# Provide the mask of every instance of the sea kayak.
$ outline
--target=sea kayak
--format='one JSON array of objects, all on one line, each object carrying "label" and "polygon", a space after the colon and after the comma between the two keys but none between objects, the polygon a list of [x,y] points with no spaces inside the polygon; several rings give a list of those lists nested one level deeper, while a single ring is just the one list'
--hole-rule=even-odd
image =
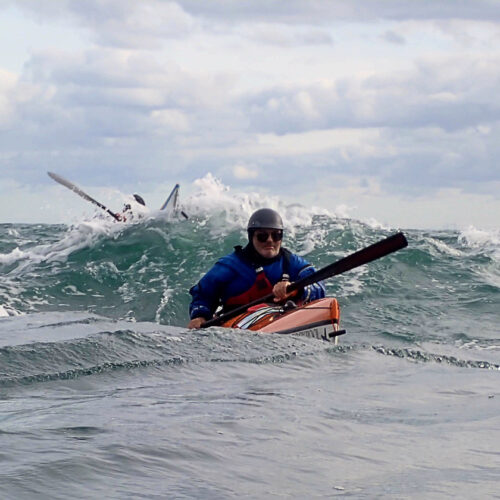
[{"label": "sea kayak", "polygon": [[340,316],[340,310],[336,298],[324,298],[299,306],[290,301],[283,306],[267,303],[259,304],[249,308],[246,312],[224,322],[221,326],[232,328],[256,331],[265,333],[284,334],[296,334],[320,339],[337,343],[338,336],[344,334],[345,330],[339,330]]}]

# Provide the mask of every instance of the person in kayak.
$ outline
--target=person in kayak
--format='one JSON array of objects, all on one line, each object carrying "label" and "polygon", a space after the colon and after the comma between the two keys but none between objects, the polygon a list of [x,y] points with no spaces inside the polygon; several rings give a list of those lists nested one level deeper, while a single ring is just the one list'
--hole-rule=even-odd
[{"label": "person in kayak", "polygon": [[[120,213],[116,213],[116,219],[119,221],[126,222],[128,217],[129,219],[133,218],[133,214],[131,205],[128,203],[124,205],[121,215]],[[133,194],[133,197],[136,202],[141,205],[145,207],[146,205],[144,200],[141,196],[137,194]]]},{"label": "person in kayak", "polygon": [[304,259],[281,246],[283,235],[283,224],[281,216],[275,210],[264,208],[256,211],[250,218],[247,227],[249,243],[245,247],[237,246],[232,253],[221,258],[216,263],[189,292],[192,298],[189,310],[191,319],[187,328],[200,328],[202,324],[212,317],[218,307],[222,305],[222,312],[226,312],[234,308],[248,303],[271,293],[275,296],[274,302],[283,302],[291,297],[303,303],[325,297],[325,289],[321,282],[307,286],[301,291],[286,293],[287,286],[292,282],[305,277],[315,272],[315,268]]}]

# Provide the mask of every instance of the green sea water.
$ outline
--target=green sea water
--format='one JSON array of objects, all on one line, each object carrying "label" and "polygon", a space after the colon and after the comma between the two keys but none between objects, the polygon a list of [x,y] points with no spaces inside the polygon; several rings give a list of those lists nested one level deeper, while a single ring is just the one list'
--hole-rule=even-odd
[{"label": "green sea water", "polygon": [[280,206],[286,225],[284,245],[320,268],[402,229],[410,242],[408,248],[326,281],[327,294],[339,298],[342,328],[348,330],[338,346],[300,337],[279,337],[214,328],[198,332],[187,331],[189,289],[219,257],[245,241],[244,223],[254,207],[241,199],[232,206],[212,204],[202,199],[185,207],[190,220],[152,215],[128,225],[97,218],[66,225],[0,224],[0,436],[4,445],[1,455],[0,494],[2,498],[229,498],[330,498],[338,495],[359,498],[495,498],[500,477],[500,233],[472,228],[444,231],[386,228],[298,206]]}]

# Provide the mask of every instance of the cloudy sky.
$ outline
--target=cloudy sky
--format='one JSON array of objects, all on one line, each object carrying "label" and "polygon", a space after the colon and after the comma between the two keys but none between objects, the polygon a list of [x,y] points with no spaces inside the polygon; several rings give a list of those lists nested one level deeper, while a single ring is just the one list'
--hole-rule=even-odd
[{"label": "cloudy sky", "polygon": [[179,182],[187,195],[194,181],[210,172],[233,190],[276,195],[285,200],[332,209],[346,205],[351,216],[400,227],[460,228],[470,225],[483,228],[500,228],[500,0],[349,0],[179,0],[174,2],[161,0],[0,0],[0,222],[62,222],[81,213],[84,202],[52,181],[45,172],[55,171],[108,203],[120,193],[138,192],[159,207],[175,182]]}]

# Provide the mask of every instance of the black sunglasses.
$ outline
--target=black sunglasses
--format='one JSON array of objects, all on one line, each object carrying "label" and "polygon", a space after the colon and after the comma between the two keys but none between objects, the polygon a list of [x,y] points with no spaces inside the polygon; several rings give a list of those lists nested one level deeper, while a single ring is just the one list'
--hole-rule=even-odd
[{"label": "black sunglasses", "polygon": [[279,230],[275,231],[269,232],[256,232],[255,235],[258,241],[262,243],[265,243],[268,239],[270,235],[272,239],[275,242],[281,241],[283,236],[283,231]]}]

